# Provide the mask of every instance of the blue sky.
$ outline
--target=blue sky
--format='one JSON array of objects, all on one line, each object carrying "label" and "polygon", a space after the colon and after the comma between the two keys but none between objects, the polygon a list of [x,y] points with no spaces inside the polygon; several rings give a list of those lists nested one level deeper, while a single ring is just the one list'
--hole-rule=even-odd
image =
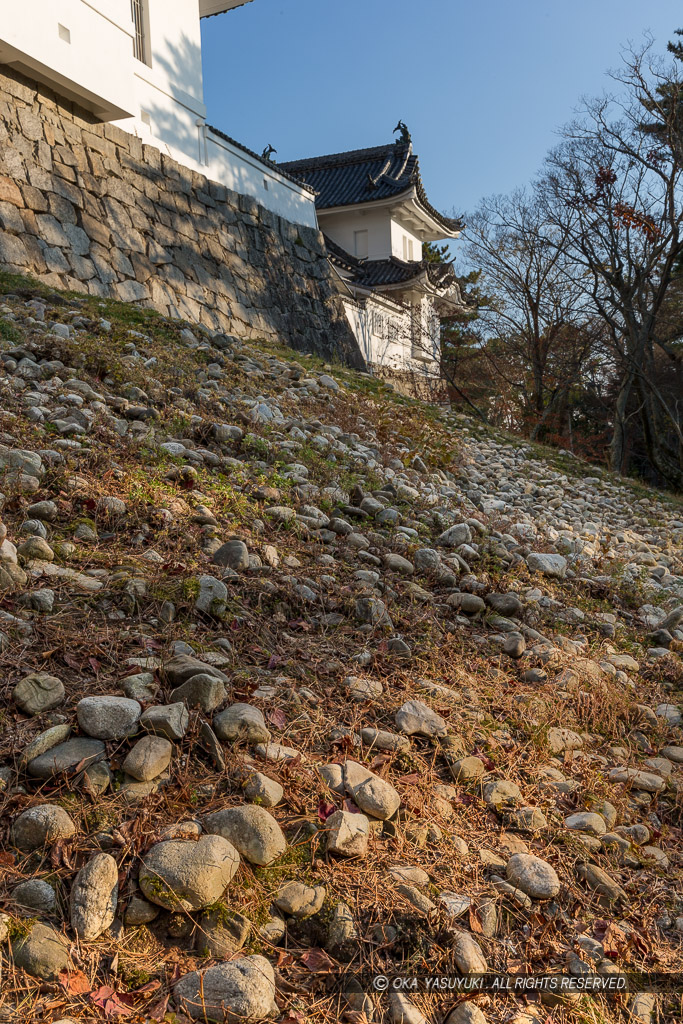
[{"label": "blue sky", "polygon": [[430,202],[447,213],[473,210],[482,195],[507,191],[530,180],[556,139],[556,128],[570,118],[582,94],[601,93],[609,84],[604,71],[619,64],[620,46],[650,30],[662,52],[675,29],[683,26],[681,0],[438,0],[256,0],[243,7],[203,22],[203,58],[208,121],[260,153],[269,142],[279,150],[276,159],[285,160],[380,144],[389,141],[398,118],[405,120],[411,130]]}]

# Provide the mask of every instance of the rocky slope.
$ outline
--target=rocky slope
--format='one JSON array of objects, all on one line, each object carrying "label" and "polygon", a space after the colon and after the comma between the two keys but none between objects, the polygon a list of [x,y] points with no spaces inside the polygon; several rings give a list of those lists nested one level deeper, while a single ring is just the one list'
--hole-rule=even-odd
[{"label": "rocky slope", "polygon": [[0,488],[2,492],[0,640],[4,726],[1,753],[2,1020],[225,1020],[443,1022],[673,1020],[678,1003],[663,996],[510,996],[372,992],[372,975],[550,972],[677,971],[683,962],[682,854],[683,510],[673,499],[612,478],[572,458],[489,434],[465,419],[402,398],[372,379],[117,304],[57,293],[7,275],[0,280]]}]

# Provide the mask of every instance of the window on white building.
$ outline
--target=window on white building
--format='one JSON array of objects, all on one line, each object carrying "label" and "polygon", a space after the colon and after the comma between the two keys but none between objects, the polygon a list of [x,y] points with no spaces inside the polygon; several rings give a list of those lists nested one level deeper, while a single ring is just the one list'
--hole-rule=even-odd
[{"label": "window on white building", "polygon": [[134,57],[142,62],[151,66],[151,61],[149,52],[148,31],[148,17],[147,0],[131,0],[132,17],[134,25],[135,34],[133,43],[134,47]]},{"label": "window on white building", "polygon": [[412,261],[413,259],[413,241],[412,239],[408,239],[408,260]]},{"label": "window on white building", "polygon": [[368,230],[360,230],[358,231],[354,231],[354,253],[357,258],[368,258]]},{"label": "window on white building", "polygon": [[404,262],[408,258],[407,256],[408,240],[406,235],[404,234],[402,238],[403,250],[403,256]]}]

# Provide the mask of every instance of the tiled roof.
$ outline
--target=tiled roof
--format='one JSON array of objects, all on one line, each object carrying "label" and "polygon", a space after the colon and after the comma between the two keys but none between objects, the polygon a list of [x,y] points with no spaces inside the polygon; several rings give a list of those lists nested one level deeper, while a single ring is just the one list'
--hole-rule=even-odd
[{"label": "tiled roof", "polygon": [[351,273],[351,282],[362,287],[371,288],[401,284],[406,284],[421,277],[426,273],[429,282],[437,289],[447,288],[457,281],[453,268],[450,264],[439,264],[426,261],[404,261],[394,257],[382,260],[360,260],[347,252],[325,235],[325,241],[329,257],[332,263]]},{"label": "tiled roof", "polygon": [[419,163],[410,143],[400,141],[382,146],[281,163],[277,165],[312,186],[318,194],[316,205],[320,210],[399,197],[414,188],[420,204],[436,221],[450,232],[459,230],[464,226],[459,218],[448,218],[437,211],[427,200],[419,169]]},{"label": "tiled roof", "polygon": [[291,181],[308,192],[315,193],[315,189],[292,174],[287,172],[282,165],[266,159],[248,148],[212,125],[207,125],[208,129],[214,134],[231,144],[233,146],[246,153],[260,162],[265,169],[272,171]]}]

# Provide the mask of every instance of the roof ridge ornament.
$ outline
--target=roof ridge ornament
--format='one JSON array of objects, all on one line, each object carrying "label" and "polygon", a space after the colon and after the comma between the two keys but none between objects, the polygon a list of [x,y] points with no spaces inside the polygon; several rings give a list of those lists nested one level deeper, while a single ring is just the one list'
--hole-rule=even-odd
[{"label": "roof ridge ornament", "polygon": [[396,140],[396,144],[411,144],[412,141],[411,136],[406,124],[403,120],[399,120],[393,132],[393,135],[400,131],[400,138]]},{"label": "roof ridge ornament", "polygon": [[273,158],[273,154],[277,153],[277,149],[270,144],[268,144],[263,151],[261,155],[261,160],[271,162],[275,162]]}]

